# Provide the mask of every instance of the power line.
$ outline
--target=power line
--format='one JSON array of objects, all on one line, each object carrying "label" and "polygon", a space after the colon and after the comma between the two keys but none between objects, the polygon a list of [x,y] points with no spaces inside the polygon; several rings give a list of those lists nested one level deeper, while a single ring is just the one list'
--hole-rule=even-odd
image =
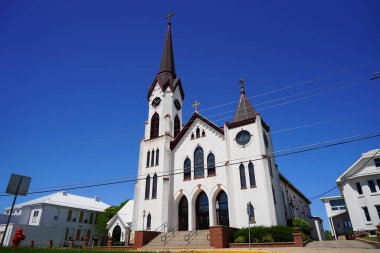
[{"label": "power line", "polygon": [[[307,152],[320,149],[331,147],[359,141],[379,137],[380,135],[380,131],[376,131],[371,136],[367,136],[350,140],[338,142],[337,143],[327,144],[322,146],[293,151],[286,153],[277,155],[273,152],[267,156],[243,161],[243,160],[234,163],[230,163],[221,165],[215,166],[215,168],[229,166],[243,163],[252,161],[256,161],[274,157],[278,157],[296,154]],[[63,191],[78,189],[91,188],[103,186],[119,184],[123,183],[134,182],[146,179],[143,177],[137,178],[133,179],[122,180],[105,183],[100,183],[96,184],[79,186],[73,187],[64,187],[59,189],[51,190],[47,190],[35,191],[27,194],[36,194]],[[180,172],[170,173],[161,175],[157,175],[157,177],[161,177],[181,174],[185,173],[182,168]],[[0,197],[7,196],[11,195],[5,194],[1,194]],[[190,170],[191,173],[195,170]],[[353,137],[347,137],[348,139]],[[363,135],[368,135],[367,133]],[[296,149],[295,147],[291,149]]]},{"label": "power line", "polygon": [[[370,158],[358,169],[351,175],[344,180],[346,180],[350,178],[357,173],[369,163],[380,151],[380,149]],[[325,192],[311,198],[310,199],[310,200],[321,197],[337,188],[339,187],[337,185],[335,186],[329,190]]]}]

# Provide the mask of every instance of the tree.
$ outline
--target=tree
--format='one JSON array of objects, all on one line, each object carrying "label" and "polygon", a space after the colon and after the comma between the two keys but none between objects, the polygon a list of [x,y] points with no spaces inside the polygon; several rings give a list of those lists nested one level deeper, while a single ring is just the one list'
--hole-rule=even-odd
[{"label": "tree", "polygon": [[333,240],[332,234],[329,230],[325,230],[324,233],[326,241],[327,240]]},{"label": "tree", "polygon": [[107,233],[107,229],[106,226],[108,222],[129,200],[127,200],[123,202],[118,206],[112,206],[104,210],[104,212],[99,214],[96,220],[96,230],[101,234],[105,234]]}]

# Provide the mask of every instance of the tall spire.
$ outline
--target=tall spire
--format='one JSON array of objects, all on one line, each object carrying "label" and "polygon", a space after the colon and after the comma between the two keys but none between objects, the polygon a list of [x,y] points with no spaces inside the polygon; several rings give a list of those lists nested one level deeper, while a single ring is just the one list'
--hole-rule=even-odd
[{"label": "tall spire", "polygon": [[238,107],[235,114],[233,118],[233,122],[236,122],[252,118],[256,118],[255,117],[257,113],[256,111],[250,102],[247,98],[245,92],[244,85],[244,81],[242,78],[239,82],[241,87],[241,93],[239,102]]},{"label": "tall spire", "polygon": [[173,48],[171,32],[171,18],[174,14],[171,10],[166,18],[168,19],[168,28],[167,30],[165,42],[160,67],[158,74],[159,77],[160,75],[161,80],[164,84],[170,79],[175,79],[175,72],[174,59]]}]

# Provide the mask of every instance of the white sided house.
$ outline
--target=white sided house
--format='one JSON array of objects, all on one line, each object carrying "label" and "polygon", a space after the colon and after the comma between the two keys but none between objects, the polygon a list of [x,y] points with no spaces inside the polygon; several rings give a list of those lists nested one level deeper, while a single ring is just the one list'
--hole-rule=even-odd
[{"label": "white sided house", "polygon": [[227,122],[219,126],[202,116],[197,110],[199,103],[194,104],[195,112],[184,126],[182,107],[185,96],[181,81],[175,71],[171,32],[171,26],[169,22],[160,69],[149,89],[147,98],[148,108],[148,119],[145,123],[145,134],[140,144],[140,152],[138,170],[138,180],[135,185],[133,230],[155,230],[159,231],[175,229],[182,230],[207,229],[211,226],[221,225],[239,228],[248,226],[247,206],[253,211],[250,221],[251,224],[268,226],[277,225],[286,225],[288,218],[301,217],[307,220],[310,215],[309,200],[279,173],[274,158],[270,156],[273,150],[270,128],[247,99],[243,80],[241,80],[240,100],[231,123]]},{"label": "white sided house", "polygon": [[[21,245],[28,245],[33,239],[36,246],[41,245],[46,245],[49,240],[54,240],[54,246],[62,246],[68,244],[70,238],[74,239],[76,244],[80,244],[84,238],[93,238],[99,236],[95,228],[95,223],[97,215],[110,206],[100,201],[98,197],[85,197],[64,192],[59,192],[15,205],[12,217],[13,222],[10,226],[6,234],[5,245],[10,245],[14,233],[18,226],[22,228],[26,238]],[[4,234],[5,224],[0,224],[0,235]],[[11,208],[6,208],[4,213],[9,214]]]},{"label": "white sided house", "polygon": [[134,202],[133,200],[129,200],[111,219],[107,224],[108,236],[112,238],[113,242],[120,242],[125,244],[123,245],[128,245],[133,243],[133,234],[131,230],[133,218],[133,212]]},{"label": "white sided house", "polygon": [[[366,152],[336,180],[337,185],[342,195],[341,196],[321,198],[325,205],[328,216],[335,212],[341,216],[343,212],[346,212],[346,222],[342,224],[344,228],[350,228],[355,232],[361,232],[365,231],[374,236],[376,235],[376,225],[380,224],[380,148]],[[332,229],[338,225],[331,223],[335,220],[331,220],[330,225]]]}]

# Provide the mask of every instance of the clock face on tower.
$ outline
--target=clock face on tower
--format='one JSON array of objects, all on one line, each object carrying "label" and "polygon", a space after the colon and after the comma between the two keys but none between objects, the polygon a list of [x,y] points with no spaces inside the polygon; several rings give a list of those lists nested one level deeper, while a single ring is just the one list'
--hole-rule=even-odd
[{"label": "clock face on tower", "polygon": [[176,99],[174,100],[174,104],[177,110],[180,110],[181,109],[181,105],[179,101]]},{"label": "clock face on tower", "polygon": [[152,106],[155,108],[159,106],[161,102],[161,99],[158,97],[154,98],[154,100],[152,102]]}]

